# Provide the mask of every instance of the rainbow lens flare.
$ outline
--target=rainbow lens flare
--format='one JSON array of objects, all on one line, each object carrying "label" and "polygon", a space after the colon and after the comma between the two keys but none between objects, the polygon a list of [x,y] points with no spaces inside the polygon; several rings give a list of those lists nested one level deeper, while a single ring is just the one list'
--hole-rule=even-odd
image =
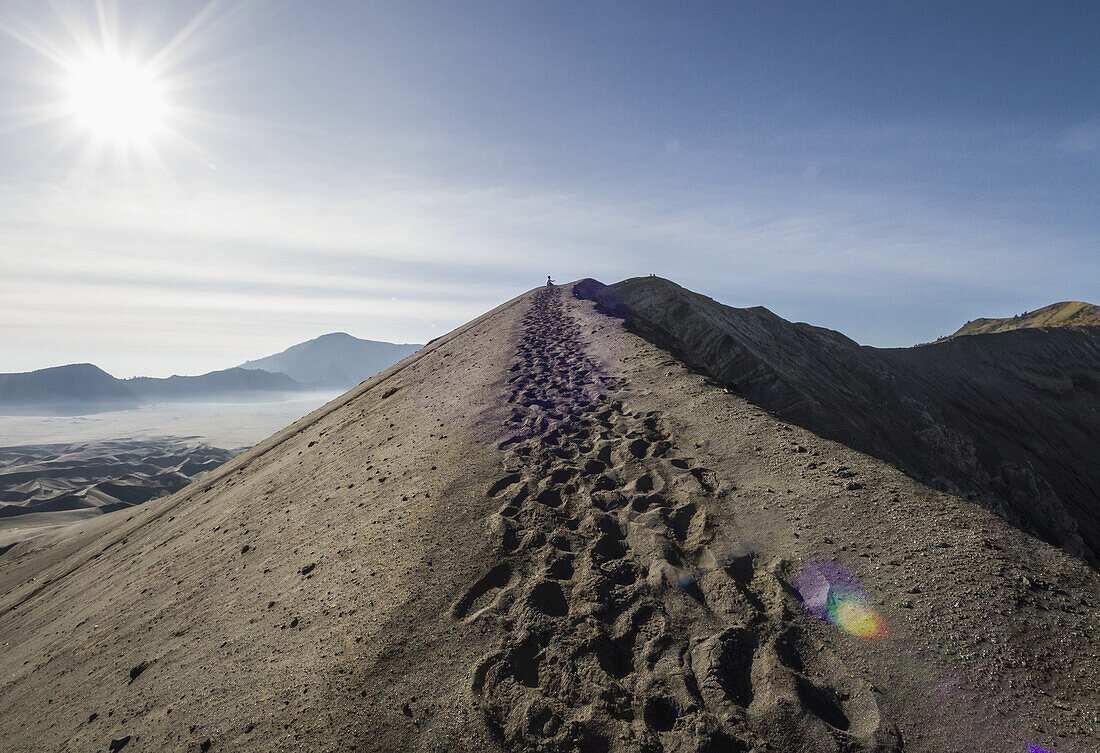
[{"label": "rainbow lens flare", "polygon": [[687,570],[678,569],[677,578],[678,585],[682,588],[686,589],[691,587],[694,583],[694,576]]},{"label": "rainbow lens flare", "polygon": [[871,605],[868,593],[848,570],[839,564],[823,562],[808,563],[800,573],[795,584],[805,607],[810,613],[833,624],[858,637],[869,640],[877,640],[887,636],[886,622]]},{"label": "rainbow lens flare", "polygon": [[1027,753],[1053,753],[1053,751],[1033,745],[1029,744],[1027,746]]}]

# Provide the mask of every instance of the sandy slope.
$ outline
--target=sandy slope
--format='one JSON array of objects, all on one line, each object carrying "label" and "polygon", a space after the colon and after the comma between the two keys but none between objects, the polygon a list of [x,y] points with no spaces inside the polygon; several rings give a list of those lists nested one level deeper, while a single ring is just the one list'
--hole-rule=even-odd
[{"label": "sandy slope", "polygon": [[[1028,742],[1058,751],[1095,751],[1099,734],[1100,578],[1085,565],[970,504],[918,484],[882,462],[789,426],[716,387],[565,289],[524,295],[434,343],[172,497],[80,525],[36,551],[0,556],[0,747],[4,750],[519,750],[1024,751]],[[884,637],[865,641],[805,612],[795,589],[801,567],[816,560],[842,564],[864,584],[888,630]]]}]

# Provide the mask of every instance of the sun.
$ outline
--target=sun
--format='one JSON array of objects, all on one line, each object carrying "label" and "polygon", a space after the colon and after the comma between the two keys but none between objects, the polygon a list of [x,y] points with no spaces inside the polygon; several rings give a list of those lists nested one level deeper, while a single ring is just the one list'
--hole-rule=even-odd
[{"label": "sun", "polygon": [[[120,175],[131,177],[163,177],[188,165],[205,167],[211,164],[203,139],[216,130],[229,131],[236,125],[233,119],[202,106],[211,85],[219,86],[218,73],[225,68],[218,52],[245,14],[245,0],[200,0],[196,3],[138,3],[127,0],[85,0],[69,3],[24,3],[21,9],[8,9],[0,2],[0,77],[18,79],[21,100],[0,102],[0,133],[21,130],[34,134],[27,143],[41,155],[37,164],[43,169],[48,161],[72,158],[72,176],[81,180]],[[34,53],[8,56],[9,47]]]},{"label": "sun", "polygon": [[166,110],[165,89],[152,67],[111,54],[98,54],[74,64],[68,72],[66,109],[78,127],[96,139],[122,147],[146,144],[165,128]]}]

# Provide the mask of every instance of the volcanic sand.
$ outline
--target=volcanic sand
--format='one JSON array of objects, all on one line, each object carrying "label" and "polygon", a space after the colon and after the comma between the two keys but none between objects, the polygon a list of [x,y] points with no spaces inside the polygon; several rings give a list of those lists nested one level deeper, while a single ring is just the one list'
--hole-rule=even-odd
[{"label": "volcanic sand", "polygon": [[[1092,751],[1100,728],[1100,653],[1096,641],[1100,577],[1077,559],[1020,532],[977,506],[918,484],[887,464],[783,423],[722,389],[573,296],[566,286],[527,293],[448,335],[170,497],[109,515],[0,554],[0,747],[4,750],[609,750],[856,751],[1025,750],[1028,743],[1059,751]],[[860,581],[887,630],[869,641],[806,613],[794,585],[804,564],[839,563]]]}]

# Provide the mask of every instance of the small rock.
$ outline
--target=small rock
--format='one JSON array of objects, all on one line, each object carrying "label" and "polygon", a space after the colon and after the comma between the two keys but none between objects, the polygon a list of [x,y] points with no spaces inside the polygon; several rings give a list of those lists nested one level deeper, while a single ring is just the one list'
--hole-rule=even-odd
[{"label": "small rock", "polygon": [[109,746],[110,753],[116,753],[124,748],[131,740],[131,736],[128,735],[121,738],[111,740]]},{"label": "small rock", "polygon": [[130,675],[130,683],[133,683],[136,678],[142,674],[150,665],[149,661],[144,661],[131,668],[129,675]]}]

